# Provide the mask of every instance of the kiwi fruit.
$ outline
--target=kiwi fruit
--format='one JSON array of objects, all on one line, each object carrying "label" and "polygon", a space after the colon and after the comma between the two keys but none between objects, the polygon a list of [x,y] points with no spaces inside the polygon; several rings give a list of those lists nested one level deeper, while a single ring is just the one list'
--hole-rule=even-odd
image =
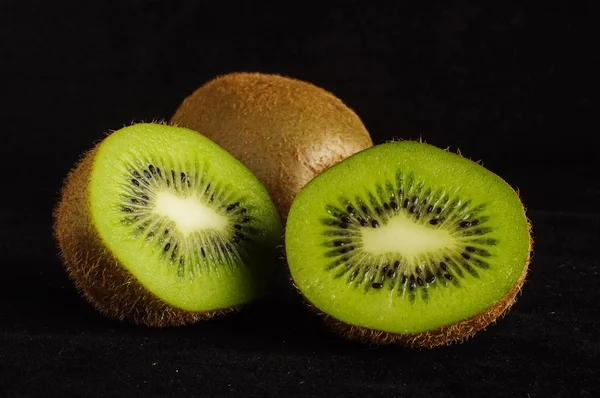
[{"label": "kiwi fruit", "polygon": [[98,310],[108,316],[150,326],[161,327],[189,323],[232,310],[264,294],[275,280],[279,262],[278,245],[282,236],[280,218],[265,188],[247,168],[216,144],[194,131],[155,123],[141,123],[123,128],[108,135],[84,156],[66,178],[58,205],[54,212],[54,232],[66,270],[86,299]]},{"label": "kiwi fruit", "polygon": [[358,116],[339,99],[327,91],[307,82],[274,74],[240,72],[220,76],[204,84],[184,100],[170,120],[171,124],[196,130],[211,139],[238,159],[251,170],[266,187],[284,221],[293,199],[302,187],[316,175],[348,156],[373,145],[370,135]]},{"label": "kiwi fruit", "polygon": [[296,287],[314,309],[323,315],[330,326],[348,338],[377,343],[396,343],[407,346],[428,348],[466,339],[495,320],[512,305],[525,280],[531,252],[530,224],[517,193],[503,180],[477,163],[463,157],[421,142],[401,141],[382,144],[359,152],[317,176],[303,188],[292,204],[285,230],[286,255],[292,280]]}]

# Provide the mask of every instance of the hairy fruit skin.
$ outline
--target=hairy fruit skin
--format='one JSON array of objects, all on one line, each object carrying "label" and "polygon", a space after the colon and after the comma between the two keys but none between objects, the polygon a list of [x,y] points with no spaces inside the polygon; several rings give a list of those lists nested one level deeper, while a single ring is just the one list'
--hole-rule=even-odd
[{"label": "hairy fruit skin", "polygon": [[[325,324],[337,333],[347,339],[360,341],[364,343],[382,344],[395,344],[415,348],[424,348],[428,349],[457,342],[463,342],[474,336],[478,332],[496,321],[507,313],[516,300],[517,295],[522,289],[528,270],[528,264],[524,269],[518,281],[503,298],[484,311],[469,318],[429,331],[412,334],[396,334],[348,324],[323,313]],[[315,306],[314,311],[320,312]]]},{"label": "hairy fruit skin", "polygon": [[233,155],[255,174],[267,189],[281,216],[285,220],[292,202],[299,190],[318,174],[351,155],[373,145],[370,135],[358,116],[339,99],[332,94],[307,82],[277,75],[254,73],[233,73],[215,78],[202,86],[184,100],[171,119],[171,124],[192,129],[206,136]]},{"label": "hairy fruit skin", "polygon": [[[349,165],[352,160],[374,152],[378,148],[372,148],[358,154],[334,167],[329,171],[318,177],[305,188],[298,196],[291,211],[286,230],[286,252],[288,259],[288,273],[289,281],[303,298],[307,306],[320,317],[328,328],[347,339],[375,345],[397,345],[411,348],[428,349],[449,344],[464,342],[506,314],[515,302],[525,283],[532,255],[533,243],[531,222],[527,218],[525,208],[519,198],[519,193],[498,176],[493,177],[506,185],[507,190],[518,202],[519,214],[522,210],[523,218],[520,222],[521,230],[520,236],[522,260],[517,263],[521,265],[518,273],[512,273],[516,278],[498,298],[486,308],[477,311],[465,316],[438,323],[434,326],[414,331],[408,329],[396,328],[389,321],[387,325],[369,325],[366,321],[353,319],[363,303],[360,299],[356,303],[348,304],[351,300],[340,301],[338,307],[352,310],[350,317],[344,312],[340,316],[334,315],[330,308],[326,308],[318,294],[313,294],[312,298],[308,296],[316,290],[327,292],[329,297],[340,296],[343,289],[333,285],[326,275],[318,274],[318,266],[312,267],[307,266],[306,258],[314,258],[313,263],[321,266],[318,255],[311,257],[313,253],[302,251],[307,247],[320,247],[318,241],[308,234],[299,234],[298,231],[311,231],[316,228],[314,224],[298,220],[308,220],[318,209],[312,203],[340,204],[327,196],[332,202],[323,199],[329,186],[351,186],[339,170],[344,170],[345,175],[350,176],[360,182],[359,176],[351,171],[357,172],[357,168],[352,169]],[[347,230],[352,222],[357,223],[356,215],[364,213],[358,213],[356,203],[345,202],[350,204],[347,211],[341,204],[342,211],[334,206],[330,207],[331,220],[336,221],[326,225],[337,226]],[[334,247],[344,247],[357,243],[347,235],[337,235],[340,243]],[[336,188],[335,194],[341,198],[340,203],[346,198],[345,192],[339,192]],[[373,159],[362,159],[362,166],[370,164]],[[340,264],[350,263],[353,261],[344,258]],[[516,234],[515,229],[510,229],[509,236]],[[327,281],[319,284],[318,276]],[[385,159],[391,158],[380,153],[380,158]],[[420,319],[424,312],[419,312],[416,317]],[[320,198],[311,202],[306,198]],[[311,285],[319,287],[311,292]],[[419,145],[426,145],[419,141],[413,143]],[[335,262],[331,264],[337,267],[340,262]],[[388,209],[394,209],[387,201]],[[381,314],[375,306],[375,314]],[[374,216],[381,213],[370,211]],[[309,194],[304,190],[313,189]],[[335,246],[323,245],[330,249]],[[383,278],[381,284],[376,288],[381,288],[383,284]],[[297,239],[298,235],[306,239]],[[299,270],[305,270],[301,275]],[[396,205],[396,212],[400,206]],[[294,260],[292,254],[297,255]],[[455,308],[463,305],[459,303]],[[368,223],[360,226],[366,227]],[[298,257],[298,252],[303,255]],[[427,307],[422,310],[427,312]],[[458,156],[462,158],[460,152]]]},{"label": "hairy fruit skin", "polygon": [[61,191],[61,198],[54,212],[54,233],[66,271],[84,297],[89,302],[100,312],[109,317],[154,327],[176,326],[211,318],[216,315],[234,310],[234,308],[211,311],[202,313],[187,311],[168,304],[149,291],[135,279],[104,245],[91,219],[89,196],[89,185],[95,157],[99,144],[87,153],[68,175]]}]

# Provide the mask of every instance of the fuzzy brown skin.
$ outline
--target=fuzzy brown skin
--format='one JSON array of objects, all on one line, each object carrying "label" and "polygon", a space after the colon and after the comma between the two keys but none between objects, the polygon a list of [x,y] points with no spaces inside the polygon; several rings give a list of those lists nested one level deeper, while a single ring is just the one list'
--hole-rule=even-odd
[{"label": "fuzzy brown skin", "polygon": [[528,227],[530,236],[529,243],[529,254],[524,268],[519,278],[508,292],[503,297],[490,307],[483,311],[466,319],[433,330],[412,334],[398,334],[354,325],[343,322],[321,311],[304,296],[294,280],[288,268],[288,276],[292,284],[303,297],[308,306],[321,317],[328,327],[345,338],[366,343],[381,345],[388,344],[395,344],[412,348],[423,348],[430,349],[437,346],[446,345],[456,342],[460,343],[466,341],[476,333],[506,314],[510,308],[516,301],[516,297],[523,287],[529,267],[534,240],[531,236],[532,223],[528,222]]},{"label": "fuzzy brown skin", "polygon": [[192,129],[208,137],[229,152],[254,173],[267,189],[284,222],[293,200],[302,187],[318,174],[347,157],[373,145],[370,135],[358,116],[339,99],[330,93],[309,83],[277,75],[254,73],[232,73],[217,78],[205,84],[184,100],[171,119],[171,124]]},{"label": "fuzzy brown skin", "polygon": [[98,149],[98,145],[85,155],[74,169],[68,174],[61,192],[61,199],[54,213],[54,232],[67,273],[74,282],[76,287],[95,308],[107,316],[153,327],[176,326],[214,317],[216,315],[235,310],[233,308],[202,313],[192,312],[174,307],[158,298],[138,282],[122,265],[103,244],[102,240],[92,222],[91,218],[88,188],[95,155]]}]

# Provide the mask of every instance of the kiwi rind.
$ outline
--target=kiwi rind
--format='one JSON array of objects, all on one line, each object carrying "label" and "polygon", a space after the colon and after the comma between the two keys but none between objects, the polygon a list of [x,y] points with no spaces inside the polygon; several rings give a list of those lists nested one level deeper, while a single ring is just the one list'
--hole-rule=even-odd
[{"label": "kiwi rind", "polygon": [[289,275],[292,284],[308,305],[310,309],[320,316],[325,324],[337,334],[349,340],[357,341],[368,344],[381,345],[396,345],[413,348],[421,348],[428,349],[453,343],[462,343],[473,337],[477,333],[507,314],[511,307],[515,304],[517,297],[525,283],[531,257],[529,257],[521,275],[513,287],[499,300],[489,308],[475,315],[457,322],[424,332],[412,334],[398,334],[349,324],[339,320],[323,312],[306,298],[298,287],[290,274]]},{"label": "kiwi rind", "polygon": [[73,170],[69,172],[61,193],[61,199],[54,212],[54,232],[66,271],[78,290],[98,311],[107,316],[121,320],[127,320],[134,323],[158,327],[181,325],[207,319],[230,310],[226,309],[201,313],[187,311],[173,307],[157,297],[137,281],[131,274],[102,244],[102,240],[92,222],[89,207],[78,205],[89,201],[88,188],[95,155],[99,145],[87,152]]},{"label": "kiwi rind", "polygon": [[[452,323],[418,333],[396,333],[352,324],[347,321],[343,321],[325,312],[315,305],[303,292],[294,279],[290,268],[288,276],[292,285],[304,299],[307,306],[319,315],[328,327],[345,338],[373,344],[396,344],[416,348],[429,348],[467,340],[476,333],[505,315],[514,303],[525,282],[531,258],[533,239],[531,235],[531,222],[525,217],[529,243],[526,261],[518,278],[507,292],[491,306],[476,314]],[[519,193],[511,188],[517,198]],[[511,187],[499,177],[495,175],[495,176]],[[420,140],[418,144],[425,144]],[[405,141],[415,143],[418,141]],[[524,214],[526,208],[522,207]],[[459,151],[458,156],[462,157]]]},{"label": "kiwi rind", "polygon": [[220,76],[206,83],[185,99],[170,119],[171,124],[195,130],[208,137],[230,153],[248,167],[266,187],[284,222],[294,198],[301,188],[315,176],[336,163],[357,152],[373,145],[369,134],[359,117],[338,98],[329,92],[310,83],[281,75],[243,72],[237,72]]},{"label": "kiwi rind", "polygon": [[223,308],[215,308],[205,311],[192,311],[179,308],[165,301],[147,289],[107,247],[93,221],[90,202],[90,183],[95,161],[102,141],[92,149],[85,153],[73,169],[68,173],[61,190],[59,201],[53,212],[54,224],[54,233],[59,249],[59,253],[67,273],[85,299],[104,315],[114,318],[154,327],[178,326],[208,319],[237,310],[249,302],[241,303]]}]

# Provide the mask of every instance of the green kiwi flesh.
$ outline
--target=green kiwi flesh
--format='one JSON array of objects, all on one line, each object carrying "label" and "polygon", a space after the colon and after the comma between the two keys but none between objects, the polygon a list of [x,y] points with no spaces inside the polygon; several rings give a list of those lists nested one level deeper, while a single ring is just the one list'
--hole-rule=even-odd
[{"label": "green kiwi flesh", "polygon": [[530,228],[523,206],[515,191],[502,179],[478,164],[460,156],[420,142],[403,141],[382,144],[355,154],[319,175],[303,188],[291,206],[285,234],[287,260],[293,281],[299,291],[317,311],[326,314],[328,323],[347,337],[378,343],[399,343],[410,346],[431,347],[465,339],[495,320],[509,308],[522,285],[527,271],[531,247]]},{"label": "green kiwi flesh", "polygon": [[281,234],[280,218],[263,185],[238,161],[210,140],[191,130],[158,124],[141,123],[113,132],[88,153],[68,175],[55,214],[54,230],[66,269],[84,295],[98,310],[110,316],[152,326],[178,325],[209,317],[241,305],[262,295],[274,280],[278,267],[278,246]]},{"label": "green kiwi flesh", "polygon": [[332,165],[361,150],[373,145],[369,134],[359,117],[337,97],[323,89],[307,82],[274,74],[250,73],[242,72],[219,76],[200,87],[184,100],[172,117],[170,123],[195,130],[211,139],[238,159],[251,170],[266,187],[283,219],[287,217],[290,205],[299,190],[315,176]]}]

